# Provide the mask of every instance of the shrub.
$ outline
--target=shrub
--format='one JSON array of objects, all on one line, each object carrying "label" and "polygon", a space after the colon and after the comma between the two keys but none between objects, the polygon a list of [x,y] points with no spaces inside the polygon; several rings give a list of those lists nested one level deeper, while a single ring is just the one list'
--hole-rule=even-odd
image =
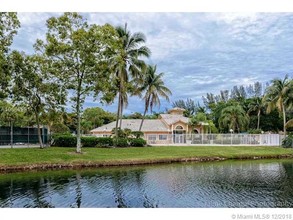
[{"label": "shrub", "polygon": [[116,137],[121,138],[125,138],[126,136],[124,130],[118,127],[117,130],[117,135],[119,136],[115,137],[116,135],[116,128],[113,128],[112,131],[112,135],[114,138],[118,138]]},{"label": "shrub", "polygon": [[81,141],[82,147],[94,147],[96,146],[98,142],[98,138],[93,136],[89,136],[87,137],[81,137]]},{"label": "shrub", "polygon": [[130,146],[135,147],[144,147],[146,145],[146,141],[144,139],[140,138],[136,138],[134,139],[129,139]]},{"label": "shrub", "polygon": [[76,147],[77,141],[75,136],[69,135],[53,135],[52,138],[52,146],[65,147]]},{"label": "shrub", "polygon": [[53,133],[60,134],[70,134],[70,130],[67,126],[62,123],[56,123],[58,124],[53,124],[51,128],[51,132]]},{"label": "shrub", "polygon": [[113,139],[109,137],[101,137],[97,138],[97,140],[96,147],[103,147],[101,148],[108,147],[112,147],[113,145]]},{"label": "shrub", "polygon": [[282,140],[282,147],[287,148],[293,148],[293,135],[291,134],[287,136],[287,137]]},{"label": "shrub", "polygon": [[145,134],[143,132],[139,131],[132,131],[131,134],[136,138],[140,138]]},{"label": "shrub", "polygon": [[114,138],[113,140],[113,144],[116,143],[116,146],[119,147],[128,147],[129,146],[128,139],[124,138]]},{"label": "shrub", "polygon": [[262,132],[262,130],[260,129],[252,129],[248,130],[248,133],[251,134],[261,134]]}]

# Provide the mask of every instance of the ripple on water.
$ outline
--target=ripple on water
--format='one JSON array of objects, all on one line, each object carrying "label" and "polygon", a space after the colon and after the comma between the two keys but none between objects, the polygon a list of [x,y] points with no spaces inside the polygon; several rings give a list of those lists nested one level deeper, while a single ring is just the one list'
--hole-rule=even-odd
[{"label": "ripple on water", "polygon": [[0,207],[149,207],[266,207],[293,207],[293,162],[287,162],[238,161],[232,162],[193,163],[114,168],[65,171],[56,171],[20,174],[9,174],[0,176]]}]

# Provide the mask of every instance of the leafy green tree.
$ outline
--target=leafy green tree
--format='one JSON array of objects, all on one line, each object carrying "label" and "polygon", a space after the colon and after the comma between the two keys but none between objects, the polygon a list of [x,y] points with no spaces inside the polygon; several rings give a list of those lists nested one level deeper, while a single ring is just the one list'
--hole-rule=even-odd
[{"label": "leafy green tree", "polygon": [[162,78],[164,74],[165,73],[161,73],[157,74],[156,71],[156,66],[148,66],[143,81],[142,85],[139,89],[140,92],[143,93],[143,99],[145,102],[145,107],[143,116],[139,129],[140,132],[144,121],[144,119],[146,114],[149,109],[152,112],[154,106],[160,106],[160,96],[168,101],[169,101],[169,96],[173,94],[172,93],[165,85]]},{"label": "leafy green tree", "polygon": [[12,12],[0,12],[0,80],[0,98],[2,98],[6,96],[8,91],[7,92],[8,85],[11,79],[10,71],[9,58],[8,60],[9,47],[12,43],[13,41],[13,37],[17,34],[17,30],[20,26],[20,23],[17,17],[17,14]]},{"label": "leafy green tree", "polygon": [[222,110],[221,115],[219,119],[219,124],[221,129],[223,129],[227,130],[227,128],[232,129],[234,130],[232,131],[238,131],[238,134],[242,129],[243,131],[246,127],[249,121],[249,119],[245,112],[241,106],[242,105],[234,105],[226,107]]},{"label": "leafy green tree", "polygon": [[64,125],[65,125],[69,128],[71,132],[76,133],[77,127],[77,117],[76,113],[72,112],[68,113],[69,112],[65,112],[62,116],[64,121]]},{"label": "leafy green tree", "polygon": [[114,64],[114,69],[116,76],[116,80],[118,95],[118,104],[116,124],[116,131],[118,131],[118,122],[120,119],[120,128],[122,121],[123,109],[127,104],[128,100],[127,93],[129,92],[129,88],[134,87],[135,83],[136,85],[142,77],[143,71],[146,67],[145,61],[140,58],[149,57],[151,53],[148,47],[145,46],[146,38],[144,34],[140,32],[132,33],[127,29],[127,23],[124,27],[120,26],[116,28],[122,46],[122,50],[120,50],[115,59]]},{"label": "leafy green tree", "polygon": [[119,40],[115,30],[112,26],[107,24],[103,26],[94,25],[88,25],[87,21],[80,15],[76,13],[65,13],[58,18],[54,17],[47,20],[47,28],[46,41],[37,40],[36,48],[45,55],[48,60],[52,65],[51,71],[63,84],[65,88],[73,93],[71,100],[73,103],[73,107],[77,117],[77,143],[76,152],[81,153],[81,114],[86,95],[93,94],[101,100],[107,102],[111,102],[114,97],[111,90],[111,82],[109,65],[109,61],[113,54],[118,52]]},{"label": "leafy green tree", "polygon": [[54,123],[51,127],[51,132],[55,134],[69,134],[70,132],[70,130],[65,124],[61,123]]},{"label": "leafy green tree", "polygon": [[18,107],[15,106],[10,103],[2,101],[0,101],[0,125],[4,126],[9,124],[12,127],[14,123],[16,123],[22,120],[24,116],[24,112],[22,108]]},{"label": "leafy green tree", "polygon": [[[217,131],[217,129],[212,121],[207,119],[207,115],[206,114],[202,112],[198,112],[195,116],[194,114],[190,119],[189,117],[189,122],[188,124],[194,128],[199,125],[203,127],[204,132],[206,132],[210,131],[212,133],[216,133]],[[208,127],[207,125],[208,123]]]},{"label": "leafy green tree", "polygon": [[85,133],[86,133],[91,130],[104,124],[107,124],[113,121],[115,121],[115,114],[105,111],[101,108],[97,107],[93,108],[89,108],[85,109],[82,115],[82,128]]},{"label": "leafy green tree", "polygon": [[[50,108],[46,111],[42,112],[40,119],[42,123],[43,124],[47,126],[48,132],[50,135],[51,131],[56,133],[56,125],[62,126],[61,127],[65,130],[70,129],[68,128],[64,128],[68,126],[64,125],[64,119],[63,117],[64,113],[64,109],[56,110],[58,109],[54,107],[54,109]],[[54,128],[55,131],[52,131],[52,128],[53,126]],[[62,130],[61,128],[60,130]],[[60,133],[59,131],[58,133]]]},{"label": "leafy green tree", "polygon": [[289,78],[287,74],[283,80],[278,78],[271,81],[271,85],[266,89],[265,95],[263,99],[264,102],[267,106],[267,112],[270,113],[273,109],[277,109],[282,116],[283,118],[283,127],[284,135],[286,135],[286,111],[293,108],[293,80]]},{"label": "leafy green tree", "polygon": [[138,112],[135,112],[131,114],[126,116],[123,116],[123,119],[142,119],[143,117],[143,115],[142,114]]},{"label": "leafy green tree", "polygon": [[35,117],[36,123],[37,125],[40,148],[44,148],[42,141],[40,125],[41,123],[40,119],[43,112],[49,109],[54,109],[64,104],[64,94],[57,83],[53,81],[52,77],[47,71],[47,63],[40,57],[35,55],[29,56],[22,53],[22,54],[14,50],[10,58],[13,60],[13,64],[12,72],[14,80],[13,81],[13,98],[16,103],[22,104],[28,107],[28,111],[32,113]]},{"label": "leafy green tree", "polygon": [[290,120],[286,122],[286,128],[293,127],[293,119],[290,119]]}]

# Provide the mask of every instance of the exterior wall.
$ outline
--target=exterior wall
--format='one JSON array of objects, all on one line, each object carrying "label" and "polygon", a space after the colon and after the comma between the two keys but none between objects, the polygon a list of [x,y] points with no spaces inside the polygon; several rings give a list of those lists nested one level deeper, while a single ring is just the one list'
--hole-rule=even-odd
[{"label": "exterior wall", "polygon": [[[147,144],[171,144],[172,142],[172,138],[170,133],[168,132],[145,132],[144,135],[144,139],[146,140]],[[165,137],[167,139],[159,139]]]},{"label": "exterior wall", "polygon": [[179,122],[174,123],[173,125],[173,129],[175,130],[177,126],[182,126],[183,127],[183,131],[184,129],[187,133],[188,129],[188,124],[186,124],[184,123],[179,121]]},{"label": "exterior wall", "polygon": [[105,132],[107,131],[103,132],[92,132],[92,136],[93,135],[97,137],[109,137],[111,134],[111,132]]}]

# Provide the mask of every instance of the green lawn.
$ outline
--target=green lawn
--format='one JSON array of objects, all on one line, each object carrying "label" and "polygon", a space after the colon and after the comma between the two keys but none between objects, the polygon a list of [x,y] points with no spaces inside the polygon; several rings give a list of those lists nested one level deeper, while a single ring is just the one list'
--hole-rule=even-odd
[{"label": "green lawn", "polygon": [[108,149],[104,148],[84,148],[82,154],[76,154],[74,148],[61,148],[53,147],[45,149],[30,148],[22,149],[0,149],[0,166],[16,166],[40,164],[46,164],[87,163],[109,163],[133,161],[152,161],[164,159],[192,158],[217,157],[232,159],[251,157],[276,157],[282,155],[289,155],[293,156],[293,149],[286,149],[278,147],[258,147],[236,146],[238,147],[230,146],[195,146],[183,147],[165,146],[163,147],[128,148],[112,148]]}]

